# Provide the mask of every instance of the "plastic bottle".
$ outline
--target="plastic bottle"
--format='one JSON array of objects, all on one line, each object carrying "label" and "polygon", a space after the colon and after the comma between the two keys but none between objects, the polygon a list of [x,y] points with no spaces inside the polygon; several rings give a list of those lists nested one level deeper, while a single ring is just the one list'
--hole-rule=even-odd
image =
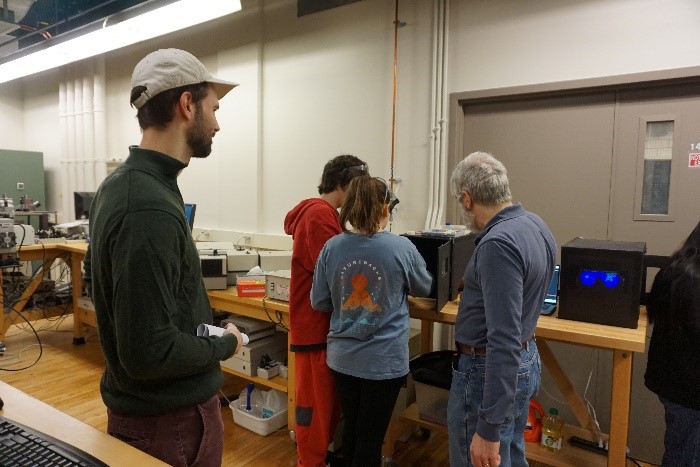
[{"label": "plastic bottle", "polygon": [[252,409],[251,402],[251,397],[254,389],[254,385],[251,381],[247,384],[246,395],[246,410],[249,411]]},{"label": "plastic bottle", "polygon": [[549,412],[542,420],[542,431],[541,444],[546,449],[553,452],[559,452],[562,446],[562,435],[563,421],[558,414],[558,409],[554,408],[550,408]]},{"label": "plastic bottle", "polygon": [[531,399],[529,403],[529,410],[528,417],[524,431],[524,441],[531,443],[541,443],[542,429],[542,419],[545,414],[543,409],[539,402],[535,399]]},{"label": "plastic bottle", "polygon": [[280,391],[273,389],[263,392],[263,401],[262,412],[263,418],[270,418],[284,409],[287,402],[285,394]]},{"label": "plastic bottle", "polygon": [[263,395],[261,389],[255,388],[253,383],[248,383],[247,387],[241,391],[238,401],[238,404],[241,410],[259,418],[262,418],[262,411]]}]

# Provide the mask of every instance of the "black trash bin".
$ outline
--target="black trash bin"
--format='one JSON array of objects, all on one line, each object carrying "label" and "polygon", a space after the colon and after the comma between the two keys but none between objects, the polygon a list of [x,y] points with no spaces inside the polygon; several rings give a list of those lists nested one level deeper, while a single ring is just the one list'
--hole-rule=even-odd
[{"label": "black trash bin", "polygon": [[429,421],[445,425],[447,424],[447,406],[452,377],[452,363],[455,352],[450,350],[443,350],[424,354],[410,361],[410,369],[415,385],[417,406],[420,418]]}]

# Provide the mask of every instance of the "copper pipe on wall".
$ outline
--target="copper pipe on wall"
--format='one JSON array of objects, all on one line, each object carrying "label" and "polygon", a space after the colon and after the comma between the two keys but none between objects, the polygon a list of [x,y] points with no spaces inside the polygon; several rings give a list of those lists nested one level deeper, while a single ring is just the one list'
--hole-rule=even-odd
[{"label": "copper pipe on wall", "polygon": [[399,0],[395,0],[394,36],[393,70],[392,97],[392,115],[391,138],[390,172],[389,182],[391,191],[394,189],[394,172],[395,150],[395,139],[396,117],[396,101],[397,79],[398,47],[398,28],[401,25],[398,18]]}]

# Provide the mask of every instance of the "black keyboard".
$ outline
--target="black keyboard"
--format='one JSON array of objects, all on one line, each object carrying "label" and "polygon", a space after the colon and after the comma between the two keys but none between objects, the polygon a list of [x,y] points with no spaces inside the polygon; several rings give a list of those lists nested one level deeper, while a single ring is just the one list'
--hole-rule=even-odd
[{"label": "black keyboard", "polygon": [[69,444],[59,440],[37,430],[0,416],[0,466],[58,466],[62,467],[73,466],[87,467],[92,466],[107,467],[105,463],[85,452]]}]

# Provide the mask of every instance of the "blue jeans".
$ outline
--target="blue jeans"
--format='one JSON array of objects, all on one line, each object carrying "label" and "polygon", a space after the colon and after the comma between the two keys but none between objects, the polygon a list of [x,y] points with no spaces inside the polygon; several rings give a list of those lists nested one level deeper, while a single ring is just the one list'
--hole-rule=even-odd
[{"label": "blue jeans", "polygon": [[664,406],[666,427],[664,441],[665,450],[661,465],[665,467],[700,467],[700,411],[682,406],[660,396],[660,400]]},{"label": "blue jeans", "polygon": [[[453,366],[452,380],[448,404],[449,459],[452,467],[472,467],[469,448],[476,430],[478,411],[482,401],[485,376],[485,356],[473,356],[460,354],[456,367]],[[535,342],[533,339],[526,349],[521,350],[521,364],[518,371],[516,394],[511,414],[507,418],[507,422],[500,428],[500,454],[502,467],[517,466],[528,466],[525,456],[524,429],[527,421],[529,402],[537,393],[540,385],[541,367],[539,355]]]}]

